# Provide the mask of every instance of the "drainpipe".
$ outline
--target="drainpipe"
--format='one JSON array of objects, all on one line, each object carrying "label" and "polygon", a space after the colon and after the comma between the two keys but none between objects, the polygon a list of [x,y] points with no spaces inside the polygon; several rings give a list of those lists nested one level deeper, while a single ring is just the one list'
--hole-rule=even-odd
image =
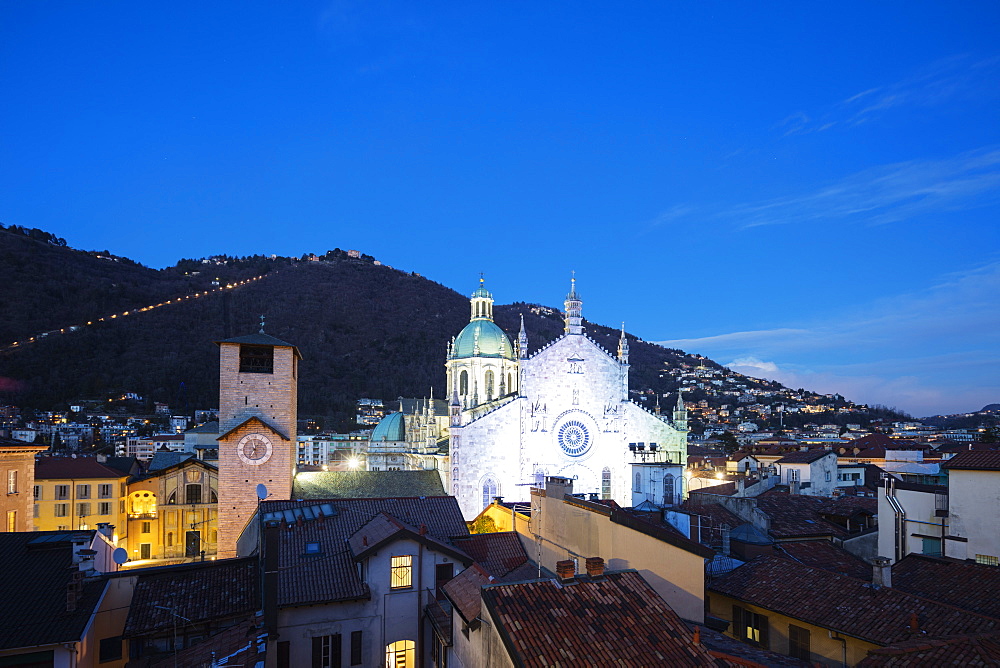
[{"label": "drainpipe", "polygon": [[900,560],[905,556],[906,538],[905,534],[906,528],[906,518],[904,509],[895,496],[894,488],[895,484],[894,478],[888,474],[883,474],[883,479],[885,483],[885,492],[887,501],[893,509],[895,517],[894,525],[895,539],[895,557],[896,561]]},{"label": "drainpipe", "polygon": [[832,631],[828,631],[828,636],[833,640],[839,641],[842,645],[842,667],[847,668],[848,667],[847,658],[846,639],[839,636],[835,636]]}]

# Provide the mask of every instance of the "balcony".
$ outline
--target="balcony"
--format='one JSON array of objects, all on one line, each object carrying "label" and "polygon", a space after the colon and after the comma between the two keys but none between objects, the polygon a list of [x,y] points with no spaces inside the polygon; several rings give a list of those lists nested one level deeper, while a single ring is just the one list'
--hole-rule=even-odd
[{"label": "balcony", "polygon": [[157,518],[157,513],[155,512],[138,513],[130,512],[128,515],[128,519],[138,519],[151,520]]}]

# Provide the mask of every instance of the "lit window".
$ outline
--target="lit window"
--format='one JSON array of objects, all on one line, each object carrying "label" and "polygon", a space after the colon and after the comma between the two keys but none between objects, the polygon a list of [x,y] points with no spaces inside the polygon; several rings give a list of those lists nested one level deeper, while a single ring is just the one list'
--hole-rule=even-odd
[{"label": "lit window", "polygon": [[611,499],[611,472],[609,468],[605,467],[602,471],[601,492],[601,499]]},{"label": "lit window", "polygon": [[997,556],[977,554],[975,559],[976,563],[981,564],[995,566],[1000,566],[1000,560]]},{"label": "lit window", "polygon": [[17,525],[17,514],[15,510],[7,511],[7,523],[6,521],[7,528],[7,532],[15,532]]},{"label": "lit window", "polygon": [[400,640],[386,646],[386,660],[385,664],[386,668],[414,668],[415,664],[415,642],[411,640]]},{"label": "lit window", "polygon": [[391,588],[395,589],[402,588],[409,588],[412,584],[412,555],[404,555],[402,556],[395,556],[391,557]]}]

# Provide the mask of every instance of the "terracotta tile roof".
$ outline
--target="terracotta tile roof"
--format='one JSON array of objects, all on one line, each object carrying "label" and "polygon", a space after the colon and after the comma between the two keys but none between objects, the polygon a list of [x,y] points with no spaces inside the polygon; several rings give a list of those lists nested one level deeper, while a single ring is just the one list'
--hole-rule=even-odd
[{"label": "terracotta tile roof", "polygon": [[[262,630],[258,629],[253,621],[246,621],[228,628],[192,646],[180,651],[175,655],[170,654],[150,664],[148,668],[199,668],[212,665],[225,666],[254,666],[259,661],[264,661],[266,644]],[[213,664],[213,657],[218,664]]]},{"label": "terracotta tile roof", "polygon": [[375,551],[385,544],[397,540],[415,540],[437,552],[450,555],[467,563],[471,563],[471,558],[462,551],[427,534],[426,525],[417,528],[402,522],[384,512],[376,515],[354,533],[347,542],[355,559],[363,559],[370,553]]},{"label": "terracotta tile roof", "polygon": [[827,540],[811,540],[809,541],[788,541],[775,544],[775,555],[780,557],[787,558],[807,566],[818,568],[860,579],[871,581],[873,568],[865,561]]},{"label": "terracotta tile roof", "polygon": [[890,588],[875,588],[868,582],[774,557],[760,557],[707,584],[706,590],[720,594],[815,625],[881,645],[886,645],[909,639],[911,615],[916,615],[919,631],[930,637],[946,636],[960,633],[985,633],[1000,632],[1000,620],[979,615]]},{"label": "terracotta tile roof", "polygon": [[862,450],[873,449],[890,450],[925,449],[910,439],[895,439],[880,433],[873,433],[847,442],[842,446],[837,446],[849,449],[858,448]]},{"label": "terracotta tile roof", "polygon": [[692,632],[636,571],[609,572],[598,580],[583,578],[571,584],[558,584],[552,580],[537,580],[532,582],[486,586],[482,591],[483,604],[488,610],[515,666],[535,667],[566,666],[717,666],[715,659],[702,644],[695,644]]},{"label": "terracotta tile roof", "polygon": [[[443,497],[372,499],[335,499],[324,502],[334,507],[335,515],[318,520],[310,520],[281,529],[279,566],[280,570],[278,600],[281,607],[368,597],[368,588],[358,576],[356,563],[346,541],[379,513],[384,513],[411,527],[426,525],[429,536],[445,543],[453,536],[468,535],[468,529],[454,497]],[[297,508],[306,504],[296,501],[266,501],[261,504],[261,512],[268,513]],[[306,555],[306,543],[319,543],[320,555]]]},{"label": "terracotta tile roof", "polygon": [[1000,568],[982,564],[910,554],[892,566],[892,587],[906,592],[949,604],[980,614],[1000,618]]},{"label": "terracotta tile roof", "polygon": [[111,468],[100,463],[94,457],[71,457],[56,456],[52,457],[41,457],[36,460],[35,467],[35,479],[72,479],[125,478],[129,474]]},{"label": "terracotta tile roof", "polygon": [[491,576],[479,564],[473,564],[444,585],[442,589],[466,624],[472,624],[481,613],[481,593],[482,587],[492,582]]},{"label": "terracotta tile roof", "polygon": [[455,539],[454,544],[466,553],[490,575],[498,579],[503,577],[528,561],[528,557],[520,540],[515,532],[499,532],[493,533],[476,534]]},{"label": "terracotta tile roof", "polygon": [[447,496],[437,471],[322,471],[303,473],[296,476],[293,485],[292,497],[296,499],[381,498],[432,496]]},{"label": "terracotta tile roof", "polygon": [[771,520],[769,534],[776,538],[787,539],[799,537],[830,536],[844,537],[850,534],[845,527],[828,520],[823,516],[851,517],[863,509],[868,510],[878,500],[861,497],[841,497],[837,499],[788,494],[770,490],[756,497],[757,508],[767,514]]},{"label": "terracotta tile roof", "polygon": [[75,611],[67,612],[67,590],[74,572],[72,539],[79,539],[89,546],[95,531],[76,531],[70,532],[46,531],[39,532],[0,533],[0,563],[4,564],[0,577],[0,608],[6,612],[0,625],[0,650],[58,643],[79,641],[106,585],[104,578],[82,583]]},{"label": "terracotta tile roof", "polygon": [[822,448],[789,453],[779,459],[774,463],[781,464],[802,464],[815,462],[830,454],[836,455],[831,451]]},{"label": "terracotta tile roof", "polygon": [[972,636],[963,635],[945,638],[929,639],[922,638],[896,643],[887,647],[871,650],[866,658],[857,664],[858,668],[923,668],[929,666],[1000,666],[1000,634],[985,634]]},{"label": "terracotta tile roof", "polygon": [[127,637],[142,636],[173,628],[174,618],[169,609],[194,624],[250,616],[260,607],[258,558],[248,557],[146,569],[132,572],[138,575],[123,634]]},{"label": "terracotta tile roof", "polygon": [[942,467],[948,469],[956,469],[979,470],[1000,471],[1000,450],[973,450],[962,452],[943,463]]}]

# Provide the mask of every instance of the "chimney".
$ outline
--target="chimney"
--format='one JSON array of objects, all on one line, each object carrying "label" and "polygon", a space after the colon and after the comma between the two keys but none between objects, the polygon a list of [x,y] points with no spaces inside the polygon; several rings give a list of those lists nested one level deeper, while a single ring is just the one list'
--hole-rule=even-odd
[{"label": "chimney", "polygon": [[599,557],[588,557],[586,560],[586,568],[588,576],[592,578],[600,578],[604,576],[605,563],[603,558]]},{"label": "chimney", "polygon": [[916,612],[912,612],[910,616],[909,621],[909,627],[912,632],[916,632],[920,631],[919,626],[918,616]]},{"label": "chimney", "polygon": [[700,627],[695,625],[693,637],[693,643],[698,646],[701,642],[700,633]]},{"label": "chimney", "polygon": [[100,533],[108,539],[113,541],[114,530],[115,526],[108,523],[97,523],[98,532]]},{"label": "chimney", "polygon": [[556,573],[560,582],[565,582],[572,581],[575,577],[576,564],[574,560],[561,560],[556,563]]},{"label": "chimney", "polygon": [[547,476],[545,479],[545,488],[546,496],[556,499],[562,499],[571,494],[573,490],[573,483],[571,479],[557,476]]},{"label": "chimney", "polygon": [[421,524],[419,528],[419,535],[423,536],[427,534],[428,530],[426,524]]},{"label": "chimney", "polygon": [[891,587],[891,570],[890,559],[886,557],[878,556],[873,559],[873,584],[880,587]]}]

